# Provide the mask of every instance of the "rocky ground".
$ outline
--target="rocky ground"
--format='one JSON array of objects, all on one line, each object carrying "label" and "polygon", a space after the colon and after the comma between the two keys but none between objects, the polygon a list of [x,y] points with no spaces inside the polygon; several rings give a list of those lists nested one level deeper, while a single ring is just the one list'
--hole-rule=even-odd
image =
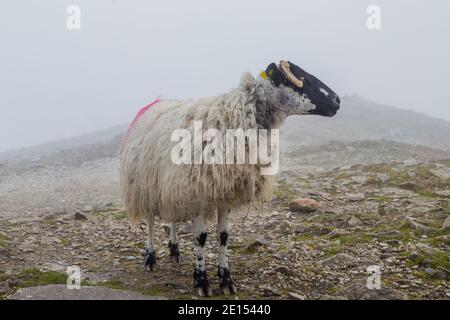
[{"label": "rocky ground", "polygon": [[[449,269],[450,265],[450,160],[425,162],[408,160],[377,164],[347,166],[325,172],[313,173],[290,169],[282,174],[273,202],[262,209],[250,208],[233,215],[230,249],[230,265],[238,290],[238,299],[450,299]],[[142,228],[132,229],[123,210],[114,202],[116,189],[111,189],[111,194],[99,200],[85,190],[78,190],[83,196],[65,208],[43,209],[33,217],[4,215],[0,223],[0,297],[5,298],[20,288],[40,285],[66,283],[66,266],[79,265],[83,273],[83,284],[130,290],[146,295],[183,299],[198,298],[193,294],[192,275],[195,257],[189,223],[182,226],[180,232],[180,246],[182,258],[178,265],[169,261],[167,243],[167,228],[162,222],[156,225],[158,263],[156,272],[148,273],[143,272],[144,232]],[[207,249],[207,265],[215,297],[228,298],[219,295],[215,274],[217,269],[217,247],[212,224]],[[378,265],[381,271],[381,289],[369,290],[366,286],[368,275],[367,266]],[[3,176],[4,181],[15,177]],[[45,202],[52,202],[49,195]]]}]

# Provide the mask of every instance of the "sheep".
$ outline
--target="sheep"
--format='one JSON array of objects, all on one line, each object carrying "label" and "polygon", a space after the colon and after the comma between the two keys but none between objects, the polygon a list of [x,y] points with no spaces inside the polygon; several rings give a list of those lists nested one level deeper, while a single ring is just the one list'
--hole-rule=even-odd
[{"label": "sheep", "polygon": [[193,220],[194,243],[196,250],[196,265],[194,269],[194,288],[199,296],[211,296],[211,290],[205,266],[204,249],[207,237],[205,224],[217,217],[217,235],[219,247],[219,256],[218,276],[222,294],[236,294],[237,290],[229,270],[227,247],[229,235],[229,219],[231,212],[241,206],[270,200],[274,176],[262,175],[263,163],[228,164],[218,163],[208,164],[204,162],[195,163],[196,153],[206,151],[204,136],[199,150],[193,152],[194,163],[188,149],[184,150],[192,162],[174,163],[174,148],[179,141],[174,140],[174,132],[182,128],[195,136],[195,123],[201,122],[202,126],[223,132],[228,129],[259,130],[274,130],[279,129],[289,115],[319,115],[331,117],[336,114],[340,106],[339,96],[318,79],[291,62],[281,60],[278,65],[273,62],[256,78],[249,73],[243,75],[238,87],[224,94],[210,98],[200,98],[186,101],[158,99],[138,113],[124,138],[120,154],[120,188],[130,220],[135,224],[144,219],[147,223],[147,238],[144,267],[152,272],[157,261],[153,242],[153,229],[155,216],[170,224],[170,256],[173,261],[178,261],[180,256],[176,234],[179,221]]}]

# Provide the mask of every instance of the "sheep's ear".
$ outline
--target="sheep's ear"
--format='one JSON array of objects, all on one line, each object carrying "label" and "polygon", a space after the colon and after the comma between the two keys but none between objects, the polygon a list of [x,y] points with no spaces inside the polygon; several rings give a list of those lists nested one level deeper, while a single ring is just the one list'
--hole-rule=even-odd
[{"label": "sheep's ear", "polygon": [[271,63],[266,69],[266,71],[265,71],[267,75],[271,80],[275,86],[279,86],[280,84],[284,83],[286,79],[285,78],[281,71],[278,68],[278,67],[275,63]]}]

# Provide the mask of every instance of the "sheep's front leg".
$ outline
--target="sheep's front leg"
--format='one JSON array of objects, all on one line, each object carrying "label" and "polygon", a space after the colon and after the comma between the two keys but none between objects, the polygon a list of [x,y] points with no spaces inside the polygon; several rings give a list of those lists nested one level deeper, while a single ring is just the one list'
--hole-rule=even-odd
[{"label": "sheep's front leg", "polygon": [[178,223],[172,222],[170,225],[170,238],[168,246],[169,246],[170,252],[170,257],[173,262],[179,262],[179,258],[180,254],[179,250],[178,241],[177,237]]},{"label": "sheep's front leg", "polygon": [[194,219],[193,223],[194,239],[196,250],[196,266],[194,272],[194,286],[199,296],[211,296],[212,294],[207,277],[206,269],[205,264],[204,249],[207,237],[207,233],[206,230],[203,216],[199,216]]},{"label": "sheep's front leg", "polygon": [[149,216],[147,220],[147,241],[146,245],[145,262],[144,266],[146,271],[153,271],[154,268],[156,264],[156,253],[153,246],[153,236],[154,220],[154,216]]},{"label": "sheep's front leg", "polygon": [[221,291],[226,295],[230,294],[236,294],[237,292],[236,288],[229,271],[227,247],[229,235],[229,219],[230,209],[224,208],[220,208],[218,211],[218,222],[217,233],[219,244],[219,264],[218,271],[219,283]]}]

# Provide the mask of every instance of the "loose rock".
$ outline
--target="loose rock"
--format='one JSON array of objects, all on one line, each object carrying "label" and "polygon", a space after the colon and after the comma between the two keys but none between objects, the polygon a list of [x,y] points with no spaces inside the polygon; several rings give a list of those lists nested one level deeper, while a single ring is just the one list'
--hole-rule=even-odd
[{"label": "loose rock", "polygon": [[300,294],[293,292],[288,292],[288,295],[290,299],[295,300],[306,300],[306,297]]},{"label": "loose rock", "polygon": [[74,217],[75,220],[87,220],[87,218],[84,214],[79,211],[76,211]]},{"label": "loose rock", "polygon": [[354,194],[349,194],[347,197],[349,201],[353,202],[357,202],[361,201],[365,199],[365,195],[362,193],[358,193]]},{"label": "loose rock", "polygon": [[320,205],[319,202],[313,199],[294,199],[296,200],[292,200],[289,204],[289,208],[291,211],[298,212],[308,213],[317,211]]},{"label": "loose rock", "polygon": [[450,231],[450,216],[446,218],[442,226],[443,229],[448,231],[449,229]]},{"label": "loose rock", "polygon": [[325,266],[327,266],[333,269],[342,269],[357,265],[358,261],[356,258],[346,253],[339,253],[335,255],[320,262]]},{"label": "loose rock", "polygon": [[361,225],[362,223],[359,219],[354,216],[347,222],[348,224],[349,225],[353,227]]}]

